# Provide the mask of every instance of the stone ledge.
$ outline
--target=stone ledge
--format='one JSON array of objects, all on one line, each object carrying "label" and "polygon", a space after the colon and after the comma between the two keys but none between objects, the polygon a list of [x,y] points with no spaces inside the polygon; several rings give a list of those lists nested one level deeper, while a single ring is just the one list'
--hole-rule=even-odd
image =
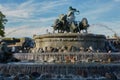
[{"label": "stone ledge", "polygon": [[88,33],[53,33],[55,34],[51,33],[53,34],[48,34],[38,35],[34,36],[34,39],[49,38],[65,38],[70,37],[75,38],[79,38],[86,37],[88,38],[91,37],[89,38],[93,37],[94,39],[94,37],[98,38],[102,38],[100,37],[105,38],[105,36],[103,35],[94,34]]}]

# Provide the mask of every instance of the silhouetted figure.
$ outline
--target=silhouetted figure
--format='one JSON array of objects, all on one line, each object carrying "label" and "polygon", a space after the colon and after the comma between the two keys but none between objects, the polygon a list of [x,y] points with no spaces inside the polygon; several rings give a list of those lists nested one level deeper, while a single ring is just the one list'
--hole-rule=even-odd
[{"label": "silhouetted figure", "polygon": [[11,62],[16,61],[14,62],[18,61],[20,61],[15,58],[13,56],[11,52],[9,52],[7,45],[5,42],[0,42],[0,63],[4,63]]}]

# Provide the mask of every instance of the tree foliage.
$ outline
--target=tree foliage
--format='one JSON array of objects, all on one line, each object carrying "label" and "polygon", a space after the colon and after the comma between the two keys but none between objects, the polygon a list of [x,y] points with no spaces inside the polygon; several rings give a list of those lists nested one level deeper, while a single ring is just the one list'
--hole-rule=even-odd
[{"label": "tree foliage", "polygon": [[0,36],[4,37],[5,35],[5,31],[4,33],[5,28],[4,24],[6,24],[7,20],[5,15],[0,11]]}]

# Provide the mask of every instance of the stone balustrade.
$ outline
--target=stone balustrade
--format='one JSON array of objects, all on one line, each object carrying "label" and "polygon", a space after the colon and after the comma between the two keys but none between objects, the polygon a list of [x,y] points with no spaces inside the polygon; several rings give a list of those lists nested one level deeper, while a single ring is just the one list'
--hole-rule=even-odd
[{"label": "stone balustrade", "polygon": [[68,53],[18,53],[14,54],[15,58],[19,59],[23,61],[23,60],[26,61],[24,60],[28,61],[32,60],[35,61],[50,62],[48,61],[53,62],[57,62],[64,63],[64,62],[66,63],[67,61],[75,63],[82,62],[96,62],[94,61],[101,62],[113,62],[120,61],[120,60],[119,56],[120,57],[119,53],[94,53],[80,52],[73,52],[75,53],[71,52],[66,52]]}]

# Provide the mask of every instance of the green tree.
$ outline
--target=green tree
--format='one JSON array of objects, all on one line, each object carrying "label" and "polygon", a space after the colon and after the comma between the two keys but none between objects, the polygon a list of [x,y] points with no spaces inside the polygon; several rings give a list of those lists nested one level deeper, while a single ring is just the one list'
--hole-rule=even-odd
[{"label": "green tree", "polygon": [[5,15],[0,11],[0,36],[4,37],[5,35],[5,31],[4,33],[5,28],[4,24],[6,24],[7,20]]}]

